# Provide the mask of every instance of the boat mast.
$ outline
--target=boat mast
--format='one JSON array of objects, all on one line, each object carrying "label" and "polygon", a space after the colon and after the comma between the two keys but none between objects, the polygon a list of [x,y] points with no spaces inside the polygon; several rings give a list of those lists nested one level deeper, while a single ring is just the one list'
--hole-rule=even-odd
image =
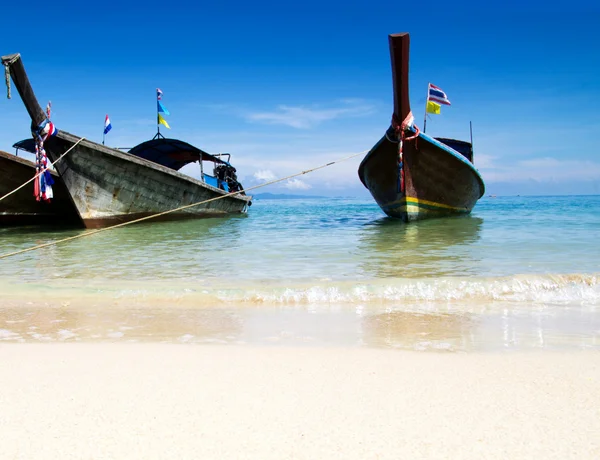
[{"label": "boat mast", "polygon": [[426,105],[424,114],[423,133],[427,132],[426,131],[427,110],[428,106],[429,98],[429,93],[430,83],[428,83],[428,88],[426,101]]},{"label": "boat mast", "polygon": [[157,132],[156,137],[160,138],[161,137],[160,130],[159,116],[158,107],[158,103],[157,106]]},{"label": "boat mast", "polygon": [[158,104],[157,105],[157,112],[156,116],[157,122],[157,133],[154,137],[154,139],[159,138],[161,138],[160,127],[159,117]]},{"label": "boat mast", "polygon": [[157,99],[156,110],[157,130],[157,134],[152,139],[163,138],[165,137],[160,133],[160,126],[159,111],[160,113],[159,107],[160,101],[159,103],[162,94],[163,93],[158,91],[160,91],[157,87],[156,94],[156,101]]}]

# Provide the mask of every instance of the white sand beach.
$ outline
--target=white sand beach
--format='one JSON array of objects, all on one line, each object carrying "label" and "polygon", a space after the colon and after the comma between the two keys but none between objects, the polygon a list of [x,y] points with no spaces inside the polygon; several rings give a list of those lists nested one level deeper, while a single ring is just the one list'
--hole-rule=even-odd
[{"label": "white sand beach", "polygon": [[361,348],[265,347],[208,345],[54,343],[50,344],[0,344],[0,457],[4,459],[238,459],[310,459],[529,458],[600,458],[600,352],[429,353]]}]

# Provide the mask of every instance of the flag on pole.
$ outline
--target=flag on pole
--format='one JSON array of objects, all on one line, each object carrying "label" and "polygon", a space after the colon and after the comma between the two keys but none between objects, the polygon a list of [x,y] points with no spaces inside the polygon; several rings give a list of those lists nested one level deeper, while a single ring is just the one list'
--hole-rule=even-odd
[{"label": "flag on pole", "polygon": [[430,83],[429,82],[428,97],[428,102],[432,101],[438,104],[445,105],[451,105],[451,104],[445,92],[440,88]]},{"label": "flag on pole", "polygon": [[104,135],[106,135],[112,128],[112,126],[108,115],[107,114],[105,118],[104,131]]},{"label": "flag on pole", "polygon": [[437,103],[431,101],[427,101],[426,112],[432,114],[441,114],[441,105]]},{"label": "flag on pole", "polygon": [[160,113],[158,113],[158,124],[162,124],[163,125],[167,128],[170,129],[170,127],[166,120],[164,119]]},{"label": "flag on pole", "polygon": [[157,100],[160,101],[162,97],[163,93],[159,88],[156,89],[157,95]]},{"label": "flag on pole", "polygon": [[166,115],[170,115],[169,111],[166,109],[160,101],[157,101],[157,111],[165,114]]}]

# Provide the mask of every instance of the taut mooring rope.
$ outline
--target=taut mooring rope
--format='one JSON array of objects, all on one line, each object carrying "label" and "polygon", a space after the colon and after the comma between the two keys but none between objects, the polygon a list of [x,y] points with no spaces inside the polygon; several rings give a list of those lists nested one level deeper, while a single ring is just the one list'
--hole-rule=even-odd
[{"label": "taut mooring rope", "polygon": [[314,168],[309,169],[289,176],[274,180],[245,189],[240,191],[232,192],[213,198],[199,202],[183,206],[170,210],[111,226],[94,230],[90,232],[80,234],[52,242],[43,244],[6,254],[0,255],[1,259],[50,246],[56,245],[76,239],[96,234],[105,231],[125,226],[131,224],[147,220],[178,211],[228,197],[234,195],[253,190],[269,185],[273,184],[299,176],[310,173],[323,168],[348,160],[357,156],[366,154],[369,151],[363,151]]},{"label": "taut mooring rope", "polygon": [[[0,196],[0,201],[11,195],[19,190],[37,178],[42,174],[45,172],[43,171],[39,171],[41,172],[35,174],[33,178],[30,179],[17,188],[1,197]],[[85,138],[82,137],[75,143],[55,161],[50,165],[52,166],[55,164],[60,160],[67,154]]]}]

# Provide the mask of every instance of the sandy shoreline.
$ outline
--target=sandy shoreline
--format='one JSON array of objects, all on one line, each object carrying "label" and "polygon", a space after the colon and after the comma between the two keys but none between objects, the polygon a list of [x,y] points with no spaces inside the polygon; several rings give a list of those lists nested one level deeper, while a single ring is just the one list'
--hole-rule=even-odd
[{"label": "sandy shoreline", "polygon": [[600,353],[594,351],[567,353],[424,353],[362,348],[318,348],[85,343],[81,344],[0,344],[0,435],[3,459],[127,458],[162,459],[169,458],[275,458],[391,458],[600,458]]}]

